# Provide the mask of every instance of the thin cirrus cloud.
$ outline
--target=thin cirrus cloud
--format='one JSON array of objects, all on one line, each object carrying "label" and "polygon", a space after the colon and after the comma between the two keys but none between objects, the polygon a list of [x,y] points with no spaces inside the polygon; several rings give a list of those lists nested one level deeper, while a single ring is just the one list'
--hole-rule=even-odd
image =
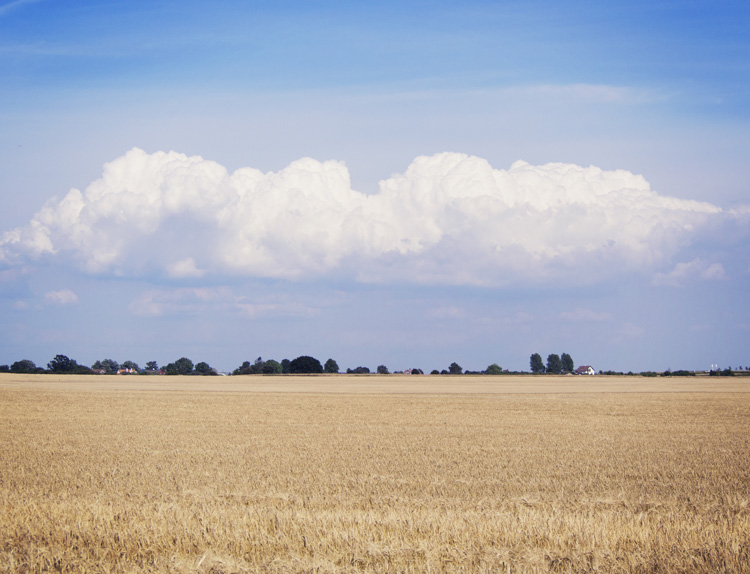
[{"label": "thin cirrus cloud", "polygon": [[11,2],[10,2],[0,6],[0,16],[2,16],[16,8],[22,5],[27,4],[35,3],[40,0],[16,0]]},{"label": "thin cirrus cloud", "polygon": [[[713,225],[727,215],[718,205],[656,194],[642,176],[623,171],[556,163],[535,166],[518,160],[507,169],[496,169],[483,159],[453,152],[417,157],[405,171],[380,182],[378,193],[369,195],[352,189],[348,170],[342,162],[299,159],[278,172],[265,173],[247,166],[230,173],[219,163],[174,152],[147,153],[137,147],[104,166],[102,177],[82,191],[73,188],[63,199],[50,199],[27,225],[4,233],[0,242],[0,262],[8,264],[47,260],[70,261],[89,274],[198,280],[203,277],[230,276],[297,279],[337,274],[368,282],[404,282],[490,286],[565,281],[595,281],[626,272],[656,273],[665,267],[680,249],[690,244],[696,230]],[[718,273],[709,263],[704,273]]]}]

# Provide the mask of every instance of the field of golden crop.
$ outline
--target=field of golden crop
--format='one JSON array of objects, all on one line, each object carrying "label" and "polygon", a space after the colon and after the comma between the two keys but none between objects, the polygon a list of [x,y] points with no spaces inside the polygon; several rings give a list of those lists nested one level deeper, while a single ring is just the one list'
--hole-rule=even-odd
[{"label": "field of golden crop", "polygon": [[542,378],[347,377],[115,378],[0,375],[0,572],[655,572],[750,572],[750,381]]}]

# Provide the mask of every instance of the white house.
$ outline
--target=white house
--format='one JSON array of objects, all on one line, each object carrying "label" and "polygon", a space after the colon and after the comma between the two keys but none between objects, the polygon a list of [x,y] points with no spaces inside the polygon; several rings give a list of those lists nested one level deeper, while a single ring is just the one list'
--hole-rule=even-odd
[{"label": "white house", "polygon": [[582,365],[577,368],[575,372],[578,375],[595,375],[596,373],[595,369],[593,367],[586,365]]}]

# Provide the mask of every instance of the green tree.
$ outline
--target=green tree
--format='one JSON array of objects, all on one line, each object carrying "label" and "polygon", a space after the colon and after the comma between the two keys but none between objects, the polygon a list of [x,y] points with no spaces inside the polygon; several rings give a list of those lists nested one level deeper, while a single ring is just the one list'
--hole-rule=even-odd
[{"label": "green tree", "polygon": [[533,374],[541,374],[545,372],[545,367],[541,355],[537,353],[535,353],[530,356],[530,369]]},{"label": "green tree", "polygon": [[555,354],[549,354],[547,360],[547,365],[546,369],[548,373],[555,374],[560,374],[562,371],[562,362],[559,355]]},{"label": "green tree", "polygon": [[247,375],[252,373],[252,365],[248,361],[244,361],[238,368],[234,370],[232,374],[236,376],[241,375]]},{"label": "green tree", "polygon": [[448,373],[454,375],[459,375],[463,373],[463,371],[462,367],[455,362],[454,362],[449,366]]},{"label": "green tree", "polygon": [[486,374],[491,375],[497,375],[502,374],[502,368],[498,365],[496,363],[492,363],[494,364],[489,365],[486,370]]},{"label": "green tree", "polygon": [[83,365],[79,365],[76,361],[71,359],[64,355],[59,354],[54,357],[48,364],[47,368],[48,372],[59,374],[93,374],[93,371],[88,367]]},{"label": "green tree", "polygon": [[71,373],[75,371],[77,366],[76,361],[71,359],[64,355],[58,354],[48,363],[47,367],[48,371],[55,373]]},{"label": "green tree", "polygon": [[149,371],[157,371],[159,370],[157,361],[150,361],[146,363],[146,370]]},{"label": "green tree", "polygon": [[263,363],[262,372],[264,374],[282,374],[282,365],[278,362],[272,359],[268,359]]},{"label": "green tree", "polygon": [[571,356],[567,353],[563,353],[561,356],[562,369],[563,371],[572,373],[575,369],[573,360]]},{"label": "green tree", "polygon": [[214,375],[216,374],[215,370],[211,368],[207,362],[200,362],[195,365],[195,373],[199,375]]},{"label": "green tree", "polygon": [[192,374],[194,365],[192,361],[185,357],[183,357],[175,361],[175,365],[179,374]]},{"label": "green tree", "polygon": [[282,359],[281,363],[282,369],[282,374],[286,374],[290,373],[291,363],[292,362],[288,359]]},{"label": "green tree", "polygon": [[334,359],[330,358],[325,362],[324,369],[324,373],[339,373],[339,367],[337,363]]},{"label": "green tree", "polygon": [[388,368],[384,365],[379,365],[377,368],[377,373],[380,374],[390,374]]},{"label": "green tree", "polygon": [[290,362],[290,373],[297,374],[315,374],[323,372],[323,367],[318,360],[310,356],[300,356]]},{"label": "green tree", "polygon": [[192,361],[187,358],[183,357],[173,363],[169,363],[165,368],[166,375],[185,375],[192,374],[193,370],[193,365]]},{"label": "green tree", "polygon": [[10,372],[15,373],[23,374],[27,374],[36,373],[38,369],[34,362],[30,360],[21,360],[13,363],[10,367]]}]

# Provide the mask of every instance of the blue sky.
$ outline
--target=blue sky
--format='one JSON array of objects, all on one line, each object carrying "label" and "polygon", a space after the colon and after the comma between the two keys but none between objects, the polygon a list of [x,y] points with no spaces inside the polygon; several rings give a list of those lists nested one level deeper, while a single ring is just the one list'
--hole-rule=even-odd
[{"label": "blue sky", "polygon": [[5,207],[0,216],[0,364],[28,358],[43,366],[59,352],[88,365],[99,359],[170,362],[184,355],[228,371],[254,358],[334,357],[341,367],[445,368],[453,361],[477,371],[492,363],[527,370],[529,354],[571,353],[575,361],[602,369],[635,370],[750,365],[749,245],[750,117],[750,8],[739,2],[633,2],[617,6],[599,2],[65,2],[22,0],[0,3],[0,187]]}]

